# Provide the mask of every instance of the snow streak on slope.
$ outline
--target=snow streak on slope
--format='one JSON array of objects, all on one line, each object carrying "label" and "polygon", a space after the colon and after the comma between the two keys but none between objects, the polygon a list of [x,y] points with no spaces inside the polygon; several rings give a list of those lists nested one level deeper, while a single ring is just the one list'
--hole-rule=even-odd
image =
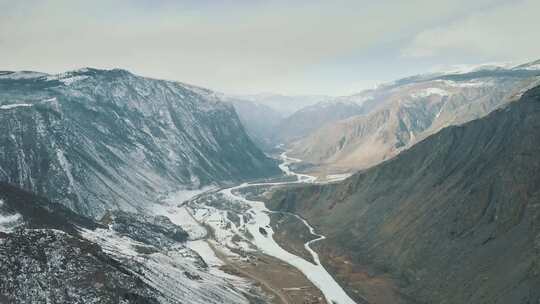
[{"label": "snow streak on slope", "polygon": [[2,214],[1,209],[4,205],[4,201],[0,199],[0,232],[8,233],[10,232],[17,226],[21,223],[21,219],[22,219],[21,215],[17,213],[13,214]]},{"label": "snow streak on slope", "polygon": [[275,163],[264,155],[248,138],[232,106],[221,101],[212,91],[175,82],[140,77],[124,70],[100,70],[87,68],[55,75],[41,76],[41,74],[0,72],[0,121],[4,122],[0,127],[0,155],[5,155],[0,160],[0,181],[8,182],[56,201],[83,215],[99,219],[109,210],[143,211],[162,194],[183,187],[198,187],[248,178],[257,178],[279,172]]},{"label": "snow streak on slope", "polygon": [[25,107],[31,107],[32,105],[33,104],[28,104],[25,103],[21,104],[17,104],[1,105],[0,108],[2,110],[7,110],[16,108]]},{"label": "snow streak on slope", "polygon": [[[247,280],[227,274],[219,269],[215,259],[206,259],[195,250],[190,249],[190,246],[179,245],[163,250],[159,250],[110,230],[98,229],[94,231],[84,230],[82,233],[85,238],[100,245],[106,253],[113,255],[125,264],[146,283],[160,292],[164,296],[160,299],[160,303],[192,303],[196,304],[249,303],[243,294],[249,292],[251,285]],[[192,246],[205,254],[208,258],[208,251],[198,244]],[[146,254],[140,252],[153,252],[154,253]]]}]

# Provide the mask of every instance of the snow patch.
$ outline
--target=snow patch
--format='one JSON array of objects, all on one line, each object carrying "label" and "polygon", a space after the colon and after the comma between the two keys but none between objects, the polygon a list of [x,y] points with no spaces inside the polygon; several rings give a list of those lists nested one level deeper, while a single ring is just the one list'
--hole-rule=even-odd
[{"label": "snow patch", "polygon": [[[179,245],[167,250],[162,250],[147,254],[137,252],[136,248],[140,246],[149,247],[144,244],[110,230],[96,229],[95,231],[89,230],[80,231],[83,237],[100,245],[106,253],[111,254],[124,263],[135,266],[137,270],[134,274],[164,295],[162,303],[180,303],[207,304],[232,303],[248,303],[247,299],[243,296],[243,292],[248,293],[252,286],[250,282],[245,279],[228,274],[219,269],[220,262],[207,244],[203,241],[192,242],[186,247]],[[200,263],[202,258],[206,265]],[[195,253],[199,250],[202,254]],[[190,246],[197,250],[191,250]]]},{"label": "snow patch", "polygon": [[[194,201],[189,203],[194,212],[193,216],[200,222],[211,227],[214,232],[214,238],[220,250],[235,249],[242,251],[253,251],[252,246],[264,253],[277,258],[291,265],[299,270],[316,286],[320,289],[329,303],[345,304],[354,302],[320,263],[318,255],[309,247],[312,243],[325,238],[324,236],[316,234],[313,228],[304,220],[300,218],[313,234],[318,236],[317,239],[306,243],[305,247],[311,254],[316,264],[312,263],[285,250],[276,243],[272,236],[274,232],[270,225],[269,211],[261,201],[251,201],[236,193],[237,190],[250,186],[268,185],[277,185],[297,183],[315,182],[316,178],[312,176],[296,173],[290,170],[289,165],[300,160],[287,157],[284,152],[281,156],[283,162],[280,167],[286,175],[296,176],[297,180],[293,182],[287,182],[242,184],[238,186],[224,189],[218,192],[230,203],[223,205],[224,209],[218,209],[203,202]],[[239,222],[235,223],[228,219],[227,212],[233,206],[239,217]],[[263,228],[265,233],[260,232]],[[229,254],[234,257],[234,253]]]},{"label": "snow patch", "polygon": [[9,72],[5,74],[0,74],[0,79],[10,79],[14,80],[27,79],[32,79],[47,76],[47,74],[38,72],[26,71],[18,71],[16,72]]},{"label": "snow patch", "polygon": [[161,200],[162,204],[155,204],[152,209],[152,212],[156,215],[161,215],[169,218],[171,222],[183,228],[189,235],[188,239],[192,241],[198,240],[204,238],[207,234],[206,229],[199,224],[193,217],[187,205],[180,206],[183,202],[187,201],[200,194],[215,189],[212,187],[204,187],[200,189],[190,190],[181,190],[172,192],[165,198]]},{"label": "snow patch", "polygon": [[326,176],[326,182],[332,182],[341,181],[346,179],[352,175],[352,173],[344,173],[342,174],[330,174]]},{"label": "snow patch", "polygon": [[491,81],[485,81],[476,79],[474,80],[463,82],[459,82],[447,80],[440,80],[440,82],[444,83],[444,84],[452,87],[467,88],[472,88],[483,87],[492,86],[495,84]]},{"label": "snow patch", "polygon": [[182,204],[184,202],[191,199],[196,196],[202,193],[215,189],[215,187],[209,186],[208,187],[204,187],[200,189],[193,189],[191,190],[187,189],[175,191],[168,194],[166,198],[161,201],[163,202],[170,206]]},{"label": "snow patch", "polygon": [[[287,251],[278,245],[271,235],[275,234],[270,226],[270,218],[268,214],[270,212],[265,206],[264,202],[258,201],[251,201],[239,196],[233,194],[233,191],[246,186],[245,184],[232,188],[225,189],[220,192],[231,200],[242,201],[250,206],[253,215],[250,220],[245,224],[247,229],[253,237],[252,243],[262,252],[277,258],[293,266],[301,271],[324,295],[328,303],[335,303],[342,304],[349,303],[353,304],[355,303],[345,292],[320,263],[318,256],[309,246],[313,241],[306,243],[305,248],[311,253],[315,260],[316,264],[310,262]],[[264,236],[260,231],[261,227],[267,232]],[[323,239],[324,236],[319,235],[318,240]],[[313,231],[310,225],[307,226]]]},{"label": "snow patch", "polygon": [[76,75],[74,74],[78,71],[74,71],[72,72],[68,72],[55,75],[48,75],[46,79],[50,81],[55,80],[59,81],[66,85],[70,85],[76,82],[89,78],[89,76],[83,75]]},{"label": "snow patch", "polygon": [[53,102],[57,101],[57,98],[55,97],[51,97],[53,98],[46,99],[41,101],[44,102]]},{"label": "snow patch", "polygon": [[0,110],[7,110],[22,107],[31,107],[32,105],[33,104],[22,103],[18,103],[20,104],[16,104],[2,105],[0,106]]},{"label": "snow patch", "polygon": [[59,79],[59,81],[60,81],[66,85],[70,85],[78,81],[80,81],[88,78],[88,76],[84,76],[78,75],[80,76],[75,76]]},{"label": "snow patch", "polygon": [[206,229],[196,222],[188,210],[188,206],[176,207],[165,207],[161,205],[156,205],[152,211],[157,215],[162,215],[168,217],[171,221],[173,223],[181,227],[188,233],[188,239],[193,241],[198,240],[204,238],[207,234]]},{"label": "snow patch", "polygon": [[532,65],[522,68],[524,69],[527,70],[540,70],[540,63]]},{"label": "snow patch", "polygon": [[214,252],[209,245],[205,240],[198,240],[196,241],[191,241],[187,242],[187,247],[197,252],[204,260],[208,265],[213,266],[221,266],[225,264],[216,256]]},{"label": "snow patch", "polygon": [[[12,231],[14,228],[21,224],[22,217],[19,213],[5,215],[0,212],[0,232],[8,233]],[[0,207],[4,206],[4,201],[0,199]]]},{"label": "snow patch", "polygon": [[447,91],[439,88],[428,88],[415,92],[410,95],[413,98],[425,98],[434,95],[445,96],[449,96],[450,94],[451,93]]}]

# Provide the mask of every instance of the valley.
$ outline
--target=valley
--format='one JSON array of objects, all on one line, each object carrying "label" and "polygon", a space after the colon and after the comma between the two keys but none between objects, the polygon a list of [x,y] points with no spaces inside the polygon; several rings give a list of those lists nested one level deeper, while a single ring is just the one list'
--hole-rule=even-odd
[{"label": "valley", "polygon": [[396,157],[375,167],[359,172],[342,182],[323,185],[297,185],[272,190],[271,194],[266,195],[269,209],[278,211],[293,212],[306,218],[328,238],[317,247],[322,260],[335,275],[337,280],[346,283],[345,288],[360,293],[371,303],[534,303],[538,298],[539,221],[538,152],[539,146],[538,119],[540,102],[539,87],[526,92],[519,100],[480,119],[458,126],[448,128],[422,141]]},{"label": "valley", "polygon": [[231,1],[16,1],[0,0],[0,271],[0,304],[540,304],[540,43],[538,39],[540,1],[459,0],[415,1],[370,0]]},{"label": "valley", "polygon": [[8,275],[0,276],[0,302],[15,303],[60,298],[62,302],[82,302],[171,303],[321,304],[514,303],[533,303],[538,297],[539,250],[538,209],[538,130],[539,70],[532,64],[444,74],[427,74],[401,79],[361,93],[318,102],[308,97],[304,108],[282,112],[265,105],[182,83],[141,77],[124,70],[81,69],[59,74],[28,72],[0,72],[0,118],[3,122],[0,145],[0,270]]},{"label": "valley", "polygon": [[[314,181],[313,177],[307,175],[295,173],[288,168],[289,164],[298,160],[289,158],[283,153],[280,157],[282,161],[280,168],[288,175],[293,176],[296,180],[289,182],[246,183],[234,187],[209,191],[199,194],[196,198],[182,202],[176,201],[179,207],[171,207],[169,213],[182,213],[192,220],[179,220],[174,215],[170,216],[171,220],[188,231],[195,229],[206,229],[205,233],[197,234],[208,238],[209,243],[214,252],[224,260],[238,273],[258,281],[270,291],[280,297],[288,299],[285,303],[303,303],[307,298],[312,303],[355,303],[336,282],[320,262],[318,254],[310,248],[325,237],[316,233],[313,228],[303,219],[297,218],[314,238],[306,241],[303,245],[305,251],[304,258],[285,250],[273,238],[275,226],[271,226],[271,215],[262,202],[246,199],[239,191],[244,191],[248,188],[258,187],[281,186],[300,183],[310,183]],[[194,228],[194,221],[200,227]],[[281,267],[281,272],[274,272]],[[302,274],[298,278],[298,270]],[[286,282],[292,285],[282,285]]]}]

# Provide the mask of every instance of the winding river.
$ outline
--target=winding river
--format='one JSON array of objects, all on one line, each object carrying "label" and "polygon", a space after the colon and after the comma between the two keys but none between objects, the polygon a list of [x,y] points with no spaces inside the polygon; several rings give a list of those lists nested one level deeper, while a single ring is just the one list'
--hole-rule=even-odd
[{"label": "winding river", "polygon": [[[320,262],[319,256],[315,251],[311,249],[310,245],[325,238],[323,235],[317,234],[312,226],[304,219],[297,215],[294,215],[305,224],[313,235],[318,237],[304,244],[306,249],[312,256],[315,264],[289,252],[279,246],[272,236],[274,232],[270,227],[270,219],[269,214],[271,211],[266,208],[264,202],[249,200],[242,196],[235,194],[235,191],[246,187],[268,185],[280,185],[298,183],[311,183],[315,182],[315,177],[308,175],[296,173],[290,170],[289,165],[299,160],[287,157],[284,152],[281,156],[283,163],[279,166],[286,175],[298,177],[296,181],[288,182],[243,184],[238,186],[224,189],[220,191],[224,196],[232,200],[241,201],[247,204],[252,208],[249,211],[252,215],[251,219],[244,225],[253,237],[251,241],[260,251],[290,264],[299,270],[317,287],[321,290],[328,303],[344,304],[355,303],[345,292],[341,287],[328,272]],[[262,226],[267,231],[267,235],[261,234],[259,230]]]}]

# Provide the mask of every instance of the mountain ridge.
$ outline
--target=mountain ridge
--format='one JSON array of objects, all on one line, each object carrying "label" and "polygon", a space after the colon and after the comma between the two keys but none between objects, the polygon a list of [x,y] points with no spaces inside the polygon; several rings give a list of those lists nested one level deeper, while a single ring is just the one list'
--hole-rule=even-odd
[{"label": "mountain ridge", "polygon": [[290,144],[290,155],[315,165],[315,170],[339,172],[364,169],[393,157],[422,139],[449,125],[460,124],[483,116],[500,106],[518,98],[523,91],[540,82],[540,71],[506,70],[482,70],[464,74],[455,74],[432,77],[413,76],[365,93],[365,97],[372,96],[363,101],[361,113],[356,115],[324,125],[308,135]]},{"label": "mountain ridge", "polygon": [[327,242],[317,249],[324,257],[323,262],[339,277],[349,289],[368,297],[369,303],[392,303],[378,301],[372,283],[377,281],[394,294],[400,303],[533,303],[539,300],[540,268],[540,224],[540,191],[540,149],[540,87],[535,87],[524,94],[521,99],[489,114],[485,117],[457,126],[450,126],[428,137],[392,159],[358,173],[342,182],[326,185],[300,186],[274,190],[269,203],[273,210],[295,212],[306,218],[327,237]]},{"label": "mountain ridge", "polygon": [[85,69],[53,75],[34,77],[0,77],[0,119],[6,122],[0,136],[0,179],[60,202],[82,214],[100,217],[109,209],[137,210],[154,201],[158,194],[184,187],[198,187],[215,183],[230,182],[245,178],[255,178],[279,173],[276,163],[264,155],[247,136],[232,106],[223,102],[212,91],[175,82],[158,80],[137,76],[125,70]]}]

